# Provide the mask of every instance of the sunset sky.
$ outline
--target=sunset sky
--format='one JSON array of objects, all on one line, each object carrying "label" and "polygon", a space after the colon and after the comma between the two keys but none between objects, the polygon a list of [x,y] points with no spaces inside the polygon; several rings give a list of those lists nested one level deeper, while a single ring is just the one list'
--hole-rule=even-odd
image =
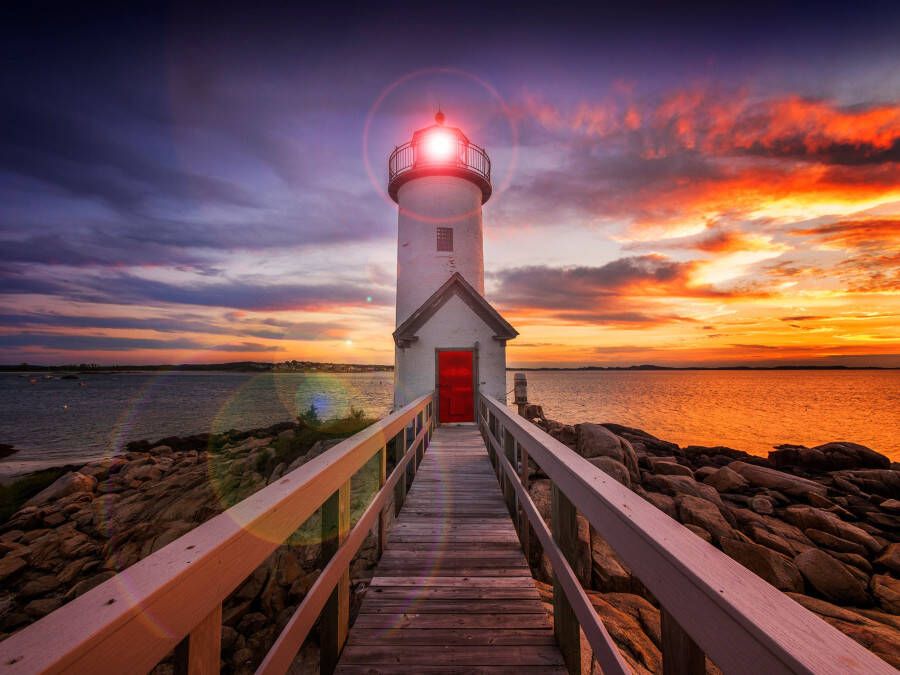
[{"label": "sunset sky", "polygon": [[843,4],[802,11],[780,3],[752,3],[738,10],[673,4],[586,13],[548,4],[543,14],[464,3],[376,8],[374,3],[330,17],[302,12],[188,13],[173,6],[119,14],[65,14],[52,10],[0,20],[0,363],[166,363],[296,359],[358,363],[392,363],[397,209],[385,194],[388,153],[430,122],[437,106],[493,157],[495,193],[484,210],[487,297],[521,333],[507,348],[510,366],[834,364],[900,366],[900,4]]}]

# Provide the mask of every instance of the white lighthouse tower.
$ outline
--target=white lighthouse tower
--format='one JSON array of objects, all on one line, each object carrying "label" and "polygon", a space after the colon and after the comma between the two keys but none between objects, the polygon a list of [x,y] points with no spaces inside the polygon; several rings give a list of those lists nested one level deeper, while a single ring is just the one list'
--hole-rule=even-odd
[{"label": "white lighthouse tower", "polygon": [[437,390],[437,415],[440,423],[474,422],[474,400],[477,391],[505,402],[506,384],[505,343],[518,333],[484,298],[483,224],[482,205],[491,197],[490,160],[484,149],[472,144],[460,129],[444,126],[445,116],[438,111],[434,125],[416,131],[409,142],[396,148],[389,158],[389,194],[399,206],[397,292],[395,343],[394,407],[399,407],[432,390]]}]

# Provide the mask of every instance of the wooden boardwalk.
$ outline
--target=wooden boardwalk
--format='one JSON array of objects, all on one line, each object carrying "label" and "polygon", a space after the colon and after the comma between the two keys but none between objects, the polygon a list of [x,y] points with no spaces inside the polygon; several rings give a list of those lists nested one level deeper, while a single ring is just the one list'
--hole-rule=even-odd
[{"label": "wooden boardwalk", "polygon": [[389,534],[385,550],[340,659],[337,673],[566,673],[546,611],[542,606],[479,432],[475,426],[437,428],[397,520]]}]

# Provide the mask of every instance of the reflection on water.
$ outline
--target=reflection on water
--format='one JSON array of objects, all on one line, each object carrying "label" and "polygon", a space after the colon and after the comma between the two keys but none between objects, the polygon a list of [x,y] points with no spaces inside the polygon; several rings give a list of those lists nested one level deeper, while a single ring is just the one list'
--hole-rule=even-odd
[{"label": "reflection on water", "polygon": [[[853,440],[900,460],[900,371],[674,371],[652,372],[547,372],[528,372],[530,400],[543,405],[548,416],[565,422],[610,421],[640,428],[678,444],[724,445],[764,455],[776,444],[788,442],[809,445],[835,440]],[[18,473],[48,465],[92,459],[114,451],[134,440],[266,426],[291,419],[314,403],[321,417],[344,416],[352,405],[378,417],[390,411],[392,400],[392,373],[345,374],[131,373],[80,376],[77,380],[0,373],[0,443],[10,443],[21,450],[0,463],[0,475]],[[508,391],[512,389],[513,372],[509,373]]]},{"label": "reflection on water", "polygon": [[[810,446],[836,440],[859,442],[896,460],[900,459],[900,371],[888,371],[693,371],[527,372],[530,401],[543,405],[547,417],[566,422],[614,422],[642,429],[661,438],[685,445],[724,445],[763,456],[779,443],[796,443]],[[508,378],[508,390],[512,388],[512,372]]]}]

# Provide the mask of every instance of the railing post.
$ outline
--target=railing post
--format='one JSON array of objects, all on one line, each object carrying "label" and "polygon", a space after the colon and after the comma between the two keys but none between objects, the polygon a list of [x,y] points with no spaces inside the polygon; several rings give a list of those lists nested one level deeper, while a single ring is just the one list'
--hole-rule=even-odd
[{"label": "railing post", "polygon": [[706,671],[705,654],[701,649],[689,636],[675,619],[665,608],[661,608],[660,614],[663,667],[663,675],[704,675]]},{"label": "railing post", "polygon": [[[406,442],[406,428],[404,427],[391,441],[395,466],[394,471],[400,471],[399,465],[403,458],[405,452]],[[403,504],[406,492],[406,470],[403,469],[394,488],[394,500],[395,516],[399,515],[401,509]]]},{"label": "railing post", "polygon": [[211,675],[220,673],[222,618],[222,606],[220,602],[213,611],[208,615],[192,630],[190,634],[177,645],[174,656],[174,671],[176,675]]},{"label": "railing post", "polygon": [[[325,675],[330,675],[336,668],[341,651],[346,641],[349,629],[350,591],[349,566],[343,572],[322,612],[320,627],[321,633],[320,671]],[[322,505],[322,526],[323,532],[322,551],[323,561],[327,562],[336,552],[349,533],[350,527],[350,503],[351,485],[349,480]]]},{"label": "railing post", "polygon": [[[570,675],[581,675],[580,627],[576,615],[554,573],[553,587],[554,631],[558,644]],[[577,515],[575,507],[556,485],[552,483],[551,494],[551,524],[553,537],[572,568],[576,568],[577,534]]]},{"label": "railing post", "polygon": [[[524,510],[525,509],[519,508],[520,536],[520,541],[527,563],[531,564],[531,549],[530,545],[531,527],[529,520]],[[530,484],[529,465],[529,457],[525,448],[519,444],[520,462],[519,468],[521,485],[524,487],[526,493],[528,493]]]},{"label": "railing post", "polygon": [[[511,482],[504,471],[503,475],[504,479],[503,486],[508,509],[511,516],[515,516],[518,510],[515,490]],[[503,427],[503,445],[505,456],[510,463],[514,468],[516,463],[515,452],[516,442],[511,432]]]},{"label": "railing post", "polygon": [[[379,560],[383,554],[385,549],[387,510],[387,506],[383,506],[380,511],[378,518],[377,555]],[[387,449],[386,446],[379,449],[379,492],[384,486],[386,481],[387,471]]]}]

